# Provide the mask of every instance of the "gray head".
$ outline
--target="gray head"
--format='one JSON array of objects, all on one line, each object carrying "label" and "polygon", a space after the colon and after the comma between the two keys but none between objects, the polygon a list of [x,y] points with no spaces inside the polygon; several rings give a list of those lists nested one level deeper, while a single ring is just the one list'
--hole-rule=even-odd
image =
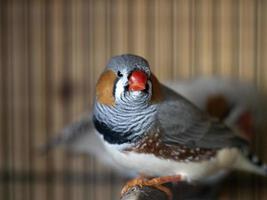
[{"label": "gray head", "polygon": [[144,72],[149,76],[150,76],[151,72],[149,66],[149,64],[147,60],[139,56],[131,54],[122,54],[124,55],[120,55],[112,57],[108,63],[106,68],[112,70],[116,73],[120,72],[123,73],[123,72],[129,74],[133,71],[136,70],[140,70]]},{"label": "gray head", "polygon": [[106,67],[104,72],[100,77],[97,84],[96,91],[97,100],[101,103],[110,106],[126,104],[131,105],[137,103],[148,103],[151,99],[153,91],[152,92],[153,83],[156,79],[152,74],[150,70],[148,62],[143,58],[139,56],[130,54],[125,54],[117,56],[111,58]]}]

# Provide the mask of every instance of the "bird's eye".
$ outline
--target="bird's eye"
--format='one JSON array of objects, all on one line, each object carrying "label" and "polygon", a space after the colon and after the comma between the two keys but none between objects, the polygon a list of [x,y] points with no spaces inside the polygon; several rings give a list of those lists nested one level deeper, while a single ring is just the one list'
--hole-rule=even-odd
[{"label": "bird's eye", "polygon": [[124,75],[119,71],[118,70],[117,75],[118,77],[122,77]]}]

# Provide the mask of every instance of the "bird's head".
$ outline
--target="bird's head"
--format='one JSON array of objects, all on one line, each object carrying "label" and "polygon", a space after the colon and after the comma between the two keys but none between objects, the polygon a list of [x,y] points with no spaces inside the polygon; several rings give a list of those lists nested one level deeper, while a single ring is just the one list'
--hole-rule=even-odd
[{"label": "bird's head", "polygon": [[127,54],[116,56],[111,58],[106,67],[104,71],[101,75],[97,83],[96,88],[96,98],[99,103],[110,106],[113,106],[117,104],[128,104],[141,102],[150,103],[160,101],[161,97],[160,89],[160,85],[156,78],[151,72],[148,62],[143,58],[139,56]]}]

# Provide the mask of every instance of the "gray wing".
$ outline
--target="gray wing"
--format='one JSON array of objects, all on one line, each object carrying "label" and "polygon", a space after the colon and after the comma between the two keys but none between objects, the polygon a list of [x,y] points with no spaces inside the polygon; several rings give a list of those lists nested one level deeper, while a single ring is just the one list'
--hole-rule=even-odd
[{"label": "gray wing", "polygon": [[242,148],[247,146],[247,142],[239,137],[230,129],[227,126],[220,122],[213,120],[187,100],[167,87],[162,86],[162,90],[164,94],[165,100],[159,107],[158,114],[158,118],[161,128],[164,132],[164,142],[168,144],[177,144],[184,145],[189,147],[193,147],[208,148],[217,149],[227,147],[237,147]]},{"label": "gray wing", "polygon": [[104,147],[99,138],[93,124],[91,115],[88,115],[62,129],[56,137],[52,139],[43,147],[43,151],[46,152],[60,145],[64,146],[66,149],[72,151],[82,153],[86,153],[93,154],[98,150],[100,150],[100,152],[103,152]]}]

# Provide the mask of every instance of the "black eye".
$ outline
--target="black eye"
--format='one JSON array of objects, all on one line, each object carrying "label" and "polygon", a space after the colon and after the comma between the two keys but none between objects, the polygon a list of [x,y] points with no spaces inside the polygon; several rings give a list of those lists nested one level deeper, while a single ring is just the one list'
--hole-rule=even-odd
[{"label": "black eye", "polygon": [[117,75],[118,77],[122,77],[124,75],[119,71],[118,70]]}]

